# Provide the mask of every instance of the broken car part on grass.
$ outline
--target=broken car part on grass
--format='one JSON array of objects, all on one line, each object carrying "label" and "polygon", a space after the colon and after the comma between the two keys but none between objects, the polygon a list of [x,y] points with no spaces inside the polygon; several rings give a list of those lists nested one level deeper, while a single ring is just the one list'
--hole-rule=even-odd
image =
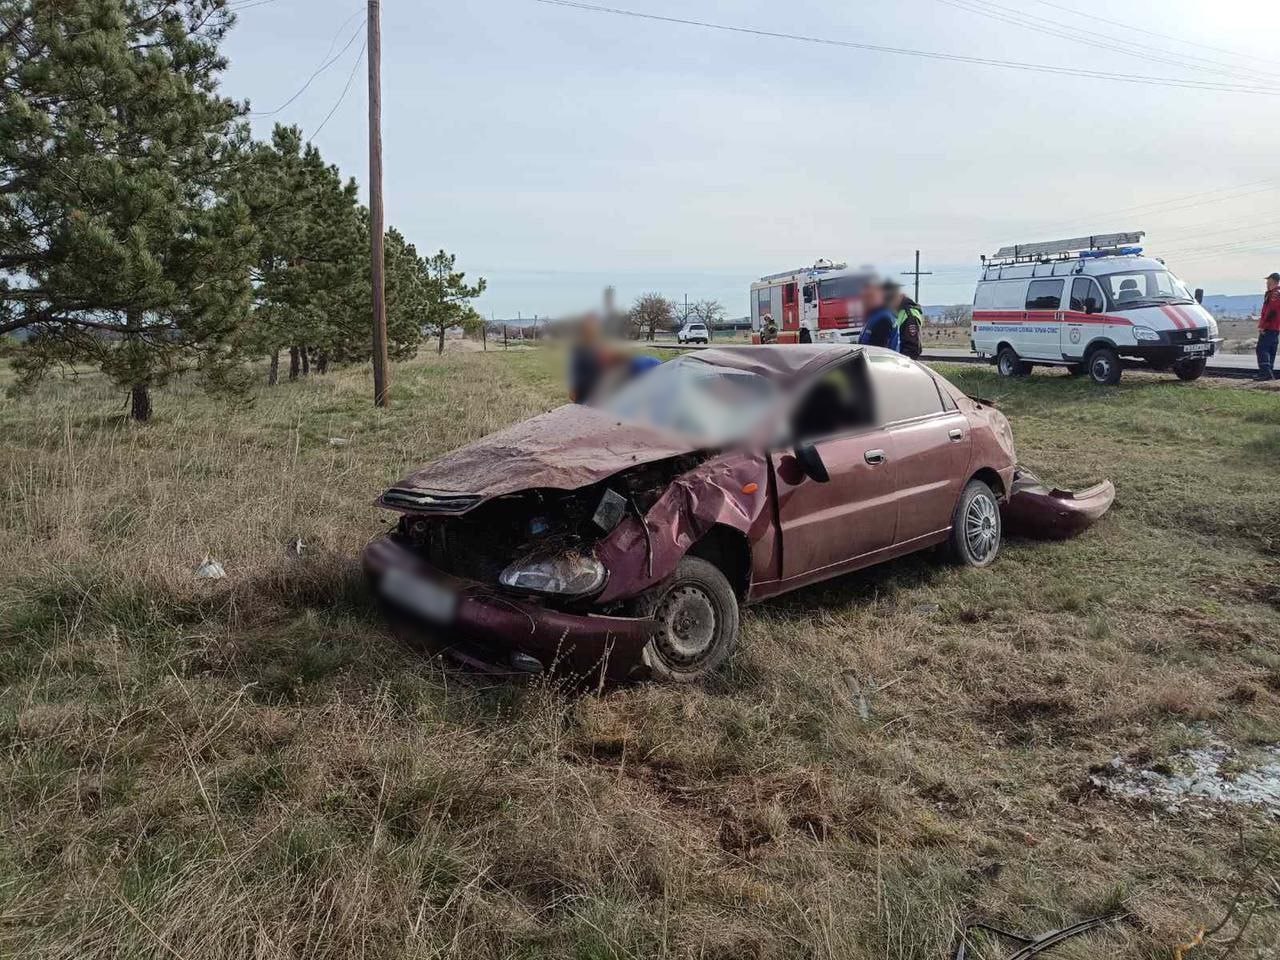
[{"label": "broken car part on grass", "polygon": [[837,346],[715,348],[660,364],[596,406],[566,405],[451,452],[409,475],[381,496],[380,505],[401,514],[396,527],[367,546],[364,561],[380,598],[394,611],[465,643],[467,655],[509,671],[538,672],[558,667],[620,679],[650,675],[677,680],[697,679],[723,662],[735,644],[740,606],[920,550],[947,543],[958,561],[983,568],[998,554],[1005,511],[1060,526],[1037,499],[1019,500],[1012,433],[1005,417],[985,402],[975,401],[929,369],[887,350]]},{"label": "broken car part on grass", "polygon": [[966,960],[969,943],[968,935],[970,930],[982,930],[1021,944],[1019,948],[1007,960],[1027,960],[1067,940],[1107,924],[1128,918],[1128,914],[1117,914],[1084,920],[1044,934],[1038,937],[1028,937],[1010,932],[985,923],[970,923],[963,929],[954,955],[954,960]]}]

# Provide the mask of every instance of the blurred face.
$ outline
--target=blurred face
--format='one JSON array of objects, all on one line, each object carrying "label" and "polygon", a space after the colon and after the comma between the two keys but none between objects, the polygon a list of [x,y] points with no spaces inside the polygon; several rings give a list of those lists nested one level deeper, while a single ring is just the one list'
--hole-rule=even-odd
[{"label": "blurred face", "polygon": [[1275,280],[1268,278],[1266,282],[1266,288],[1269,292],[1274,291],[1278,288],[1280,288],[1280,283]]},{"label": "blurred face", "polygon": [[862,290],[861,301],[865,313],[882,308],[885,304],[885,300],[884,293],[881,287],[875,284],[869,284]]},{"label": "blurred face", "polygon": [[886,302],[889,307],[896,310],[900,307],[904,297],[904,293],[900,290],[886,291]]}]

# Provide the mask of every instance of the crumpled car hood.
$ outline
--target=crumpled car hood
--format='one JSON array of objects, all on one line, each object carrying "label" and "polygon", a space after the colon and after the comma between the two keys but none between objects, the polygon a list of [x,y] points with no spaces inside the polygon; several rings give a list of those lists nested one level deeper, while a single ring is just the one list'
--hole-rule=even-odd
[{"label": "crumpled car hood", "polygon": [[698,445],[678,435],[633,422],[624,422],[604,410],[568,403],[539,416],[504,429],[444,455],[400,480],[394,489],[477,495],[484,499],[537,488],[573,490],[598,482],[629,468],[697,451]]}]

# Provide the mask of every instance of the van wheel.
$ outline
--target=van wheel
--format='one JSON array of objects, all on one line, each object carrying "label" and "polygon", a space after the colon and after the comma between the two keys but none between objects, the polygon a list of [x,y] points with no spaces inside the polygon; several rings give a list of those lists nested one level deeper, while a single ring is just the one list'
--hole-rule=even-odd
[{"label": "van wheel", "polygon": [[1090,378],[1095,384],[1114,386],[1120,382],[1122,371],[1119,357],[1115,350],[1109,347],[1099,347],[1090,352],[1087,362],[1087,367]]},{"label": "van wheel", "polygon": [[1015,351],[1010,346],[1004,346],[999,350],[996,360],[997,371],[1003,377],[1024,377],[1030,374],[1032,370],[1031,364],[1021,360]]},{"label": "van wheel", "polygon": [[998,554],[1001,545],[1002,527],[998,501],[990,486],[980,480],[974,479],[967,484],[954,511],[950,543],[951,554],[957,562],[965,566],[984,567],[992,563]]},{"label": "van wheel", "polygon": [[730,583],[715,565],[698,557],[686,556],[680,560],[672,577],[636,598],[630,606],[636,616],[654,618],[658,623],[658,632],[643,650],[642,657],[655,679],[679,682],[693,682],[706,677],[725,661],[736,646],[739,629],[738,600]]},{"label": "van wheel", "polygon": [[1185,360],[1174,364],[1173,371],[1181,381],[1193,381],[1199,379],[1205,371],[1207,363],[1206,359],[1199,359]]}]

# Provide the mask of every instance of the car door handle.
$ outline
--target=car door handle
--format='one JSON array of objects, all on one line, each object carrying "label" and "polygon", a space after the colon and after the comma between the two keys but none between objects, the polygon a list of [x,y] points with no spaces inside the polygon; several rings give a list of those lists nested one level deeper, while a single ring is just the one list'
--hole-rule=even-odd
[{"label": "car door handle", "polygon": [[876,449],[870,450],[864,452],[864,458],[867,463],[873,465],[883,464],[887,458],[883,449]]},{"label": "car door handle", "polygon": [[952,429],[949,433],[949,437],[952,442],[958,442],[962,441],[964,435],[962,429]]}]

